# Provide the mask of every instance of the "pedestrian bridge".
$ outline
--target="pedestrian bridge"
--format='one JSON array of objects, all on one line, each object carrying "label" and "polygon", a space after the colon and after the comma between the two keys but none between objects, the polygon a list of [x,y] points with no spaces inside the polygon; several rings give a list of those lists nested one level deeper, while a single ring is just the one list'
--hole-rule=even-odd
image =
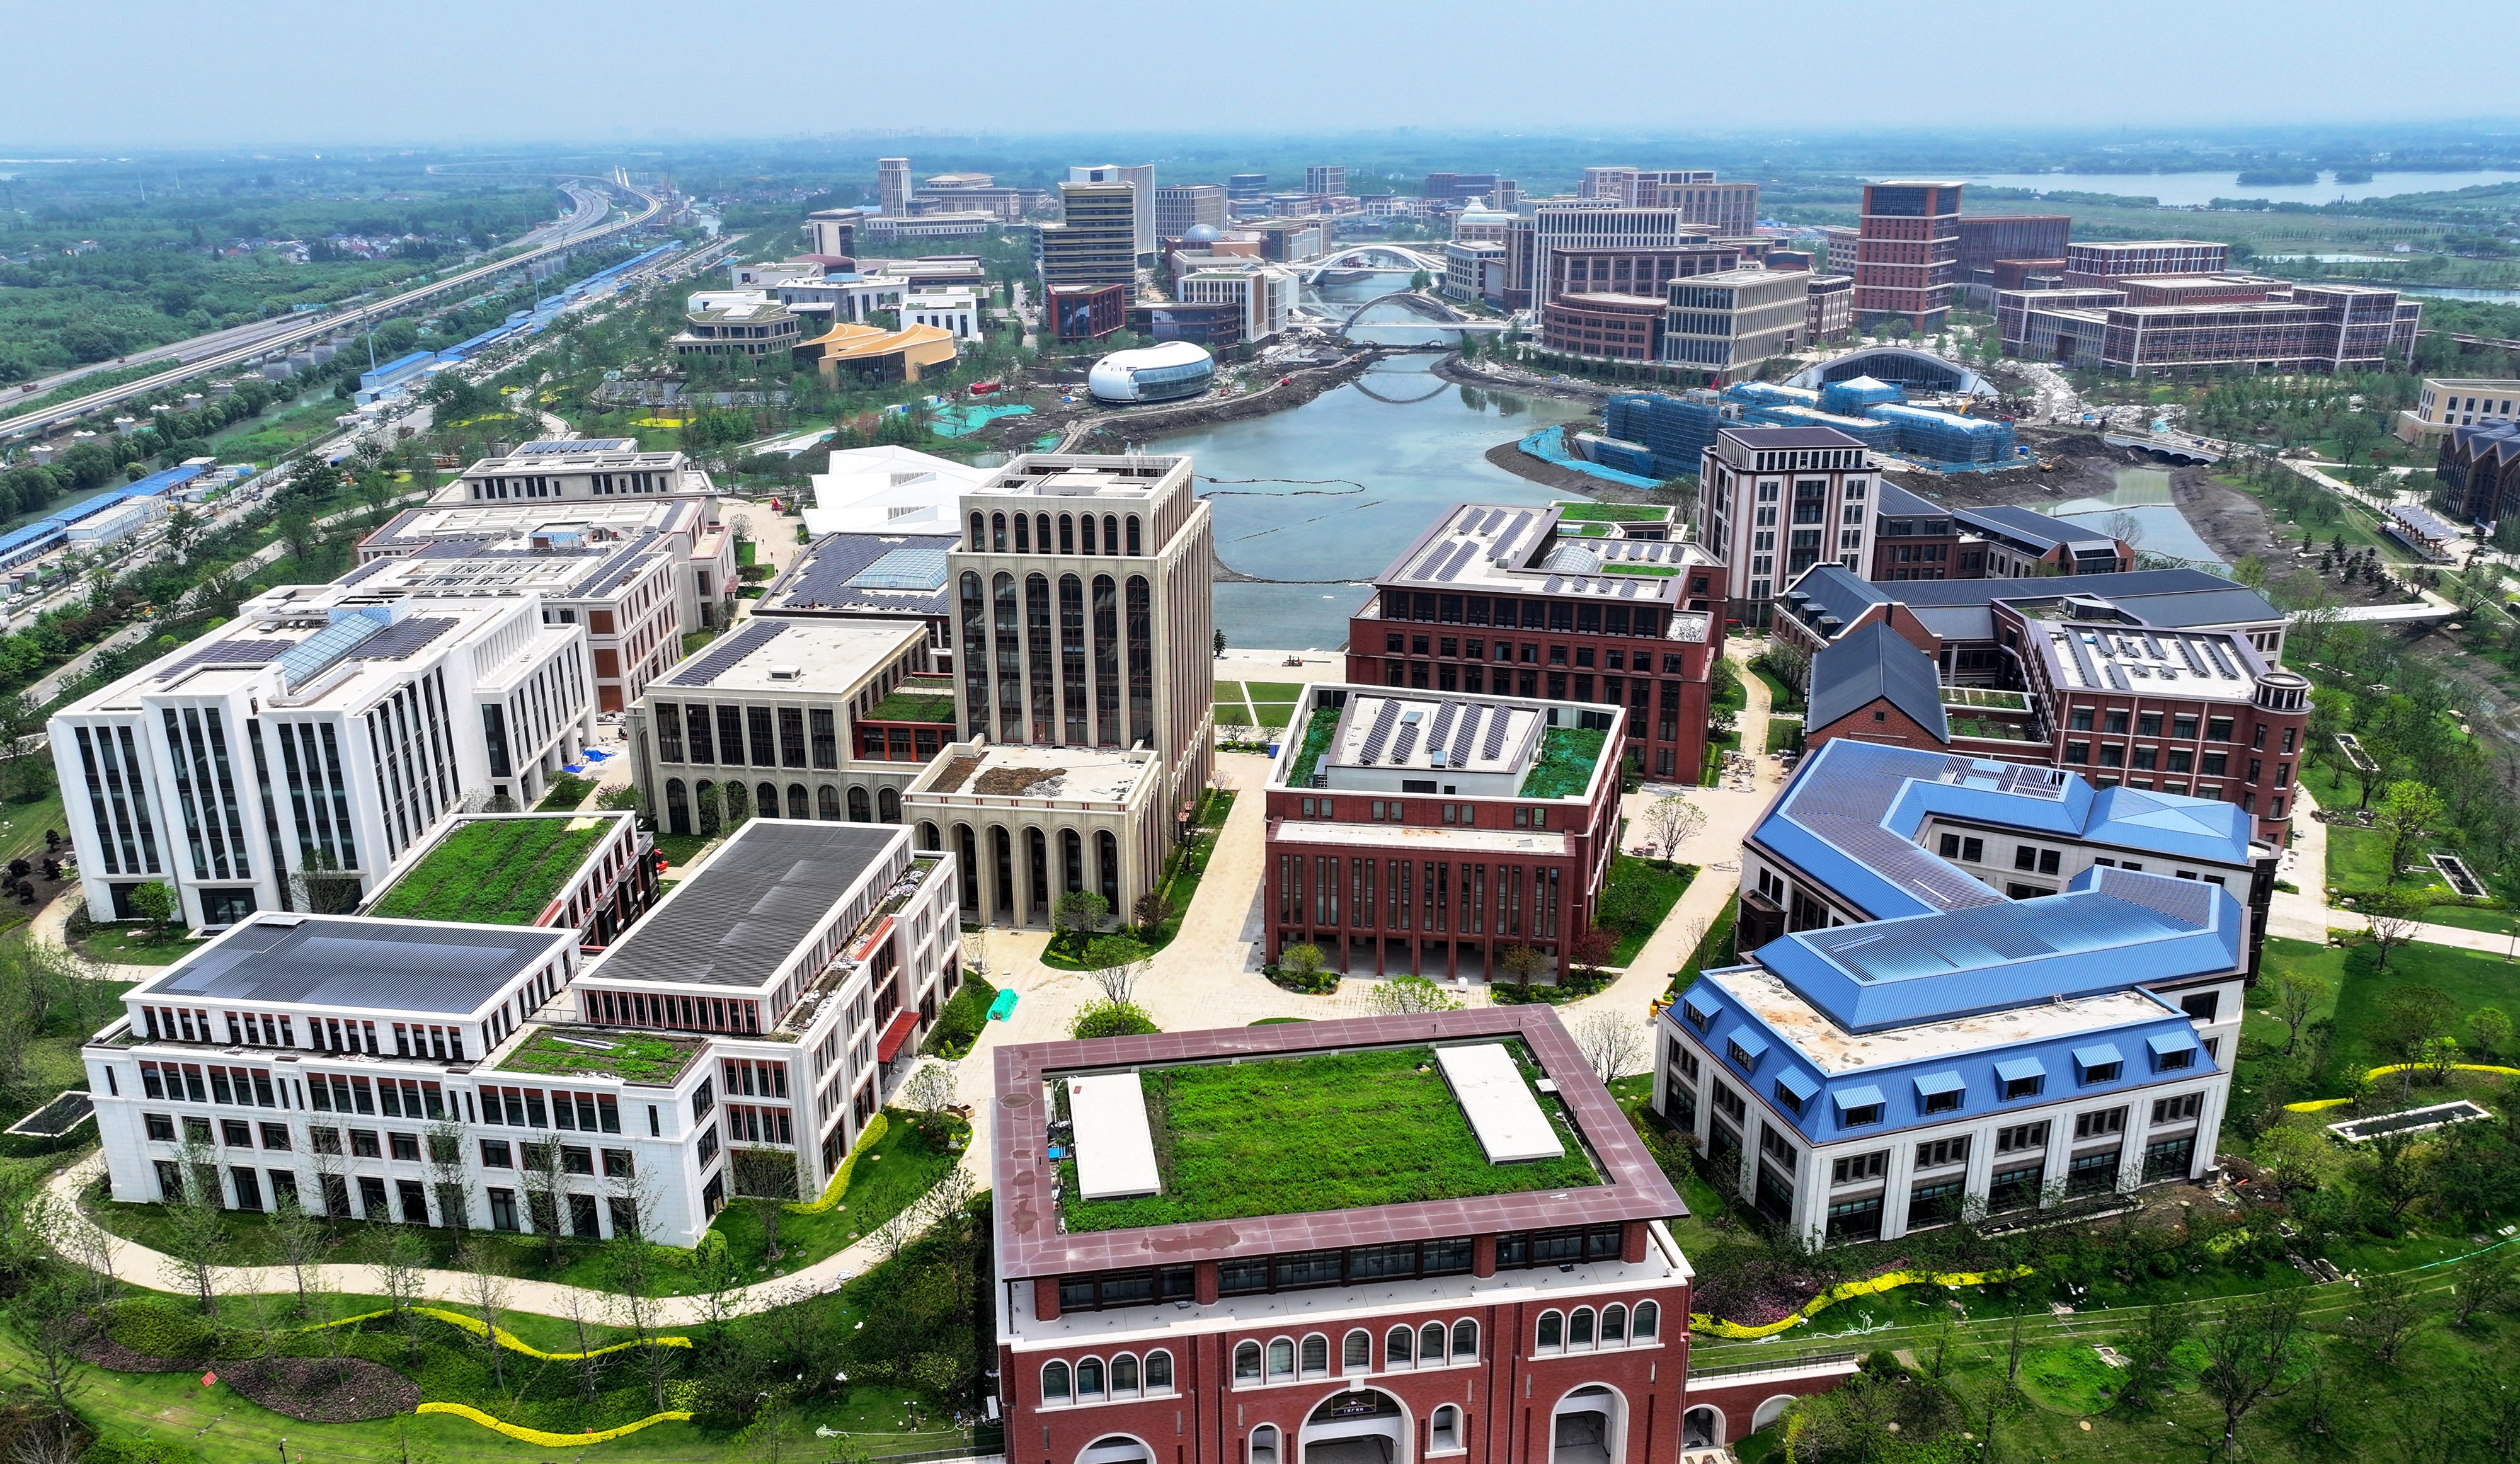
[{"label": "pedestrian bridge", "polygon": [[1418,250],[1387,244],[1370,244],[1350,246],[1299,267],[1299,276],[1306,285],[1316,284],[1323,273],[1331,269],[1375,267],[1423,271],[1440,278],[1445,268],[1442,259]]},{"label": "pedestrian bridge", "polygon": [[2170,460],[2197,464],[2211,464],[2219,461],[2223,455],[2222,447],[2207,439],[2178,432],[2104,430],[2100,435],[2105,446],[2145,452]]}]

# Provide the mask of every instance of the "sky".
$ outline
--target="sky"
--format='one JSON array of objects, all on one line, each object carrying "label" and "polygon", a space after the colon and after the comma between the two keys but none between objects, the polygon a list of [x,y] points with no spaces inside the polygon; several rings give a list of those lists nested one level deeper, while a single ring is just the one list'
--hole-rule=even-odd
[{"label": "sky", "polygon": [[2480,92],[2415,80],[2446,74],[2445,32],[2404,11],[2337,0],[2130,0],[2105,6],[2023,0],[1965,13],[1925,11],[1891,0],[1820,0],[1732,8],[1672,3],[1290,0],[1181,5],[1122,0],[956,0],[932,7],[756,0],[723,4],[616,0],[416,0],[398,6],[305,0],[10,0],[0,13],[13,63],[0,98],[0,156],[267,145],[457,145],[814,137],[892,128],[1052,135],[1092,131],[1318,134],[1411,126],[1581,135],[1590,130],[2088,129],[2450,119],[2476,113]]}]

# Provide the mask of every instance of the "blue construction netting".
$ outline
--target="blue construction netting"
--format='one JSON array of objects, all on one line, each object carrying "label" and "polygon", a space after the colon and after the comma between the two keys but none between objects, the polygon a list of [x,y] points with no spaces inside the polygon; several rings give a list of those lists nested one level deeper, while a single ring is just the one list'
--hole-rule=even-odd
[{"label": "blue construction netting", "polygon": [[1745,420],[1758,425],[1829,427],[1850,435],[1875,451],[1895,451],[1898,439],[1896,424],[1872,419],[1842,417],[1812,408],[1789,404],[1773,404],[1752,409],[1745,414]]},{"label": "blue construction netting", "polygon": [[2015,434],[2012,424],[1993,420],[1973,418],[1889,403],[1868,409],[1867,416],[1893,423],[1898,431],[1897,452],[1938,466],[2008,465],[2015,455]]},{"label": "blue construction netting", "polygon": [[1650,488],[1659,485],[1656,479],[1594,463],[1571,451],[1566,442],[1562,426],[1551,425],[1526,434],[1519,442],[1521,452],[1557,466],[1630,487]]},{"label": "blue construction netting", "polygon": [[1604,436],[1642,446],[1651,456],[1650,466],[1631,470],[1650,473],[1660,479],[1698,472],[1702,450],[1711,445],[1725,416],[1721,399],[1713,392],[1700,389],[1676,397],[1661,393],[1632,393],[1612,397],[1604,409]]},{"label": "blue construction netting", "polygon": [[1872,405],[1903,404],[1906,400],[1905,392],[1900,386],[1866,376],[1827,385],[1821,390],[1821,410],[1841,417],[1860,417]]}]

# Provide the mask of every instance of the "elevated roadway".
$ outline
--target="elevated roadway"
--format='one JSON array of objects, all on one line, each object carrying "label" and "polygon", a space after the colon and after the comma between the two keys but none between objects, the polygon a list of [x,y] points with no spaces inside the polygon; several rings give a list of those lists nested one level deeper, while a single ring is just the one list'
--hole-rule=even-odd
[{"label": "elevated roadway", "polygon": [[0,440],[22,438],[199,376],[402,313],[434,297],[468,290],[496,277],[644,227],[662,209],[661,200],[633,189],[623,188],[643,207],[608,221],[611,200],[600,190],[573,182],[563,185],[574,202],[571,213],[526,236],[529,243],[541,234],[545,239],[522,251],[425,285],[340,310],[287,317],[153,349],[145,357],[176,363],[167,371],[0,421]]}]

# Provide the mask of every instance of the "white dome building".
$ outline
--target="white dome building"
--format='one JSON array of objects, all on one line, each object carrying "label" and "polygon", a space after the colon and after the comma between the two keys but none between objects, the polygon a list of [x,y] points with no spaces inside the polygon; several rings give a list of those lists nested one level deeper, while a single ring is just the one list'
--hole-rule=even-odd
[{"label": "white dome building", "polygon": [[1145,348],[1117,351],[1098,360],[1089,371],[1087,383],[1090,394],[1099,401],[1111,404],[1133,404],[1182,399],[1199,395],[1211,385],[1215,371],[1214,360],[1202,346],[1187,341],[1171,341]]}]

